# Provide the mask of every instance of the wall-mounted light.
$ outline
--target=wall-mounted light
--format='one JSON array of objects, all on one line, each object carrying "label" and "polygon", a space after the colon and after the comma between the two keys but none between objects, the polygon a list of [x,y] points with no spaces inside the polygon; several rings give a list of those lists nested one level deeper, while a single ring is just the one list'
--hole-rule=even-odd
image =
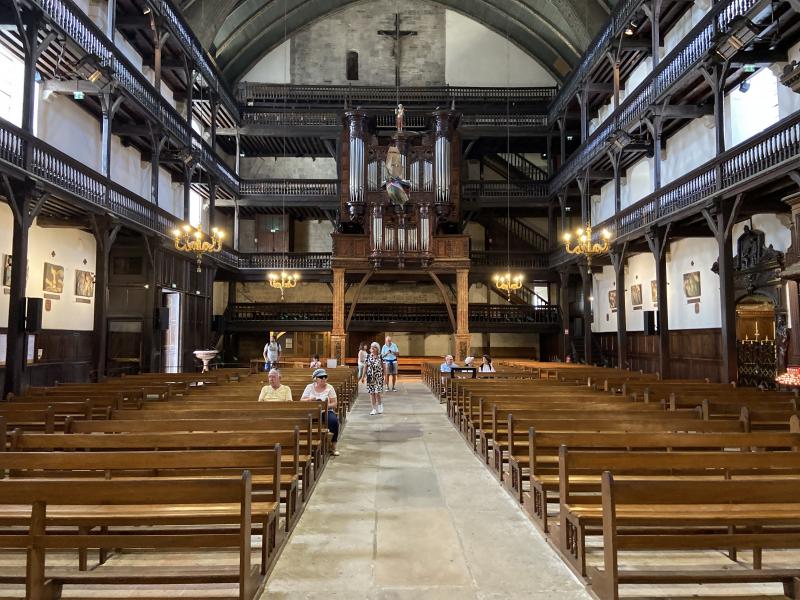
[{"label": "wall-mounted light", "polygon": [[76,100],[83,100],[85,96],[84,92],[79,90],[77,90],[73,92],[73,99]]}]

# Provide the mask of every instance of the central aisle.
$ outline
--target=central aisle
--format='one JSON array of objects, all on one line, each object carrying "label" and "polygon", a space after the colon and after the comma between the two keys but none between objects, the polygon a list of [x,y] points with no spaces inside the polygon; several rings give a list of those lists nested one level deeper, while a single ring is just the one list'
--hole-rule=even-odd
[{"label": "central aisle", "polygon": [[339,445],[341,456],[330,461],[270,578],[263,599],[299,598],[320,599],[356,598],[429,600],[434,599],[589,599],[588,594],[506,492],[477,459],[448,420],[444,409],[418,380],[399,385],[398,392],[384,394],[385,414],[369,417],[369,400],[363,386]]}]

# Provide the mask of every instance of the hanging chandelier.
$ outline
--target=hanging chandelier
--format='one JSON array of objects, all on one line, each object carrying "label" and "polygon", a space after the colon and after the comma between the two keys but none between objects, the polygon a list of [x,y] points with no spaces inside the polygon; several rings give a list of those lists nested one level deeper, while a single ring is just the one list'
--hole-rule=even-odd
[{"label": "hanging chandelier", "polygon": [[496,274],[493,279],[494,284],[497,288],[510,294],[513,291],[520,289],[522,287],[523,275],[516,275],[512,276],[510,272],[503,274]]},{"label": "hanging chandelier", "polygon": [[284,299],[284,290],[294,288],[297,284],[300,278],[299,274],[290,274],[282,270],[280,274],[276,273],[268,273],[268,280],[271,287],[278,289],[280,289],[282,302]]},{"label": "hanging chandelier", "polygon": [[222,248],[222,240],[224,237],[224,232],[215,227],[211,231],[211,235],[207,238],[200,229],[196,229],[190,225],[186,224],[182,228],[173,230],[174,240],[174,246],[176,250],[196,254],[197,272],[201,272],[202,260],[203,254],[220,252]]},{"label": "hanging chandelier", "polygon": [[599,240],[595,241],[591,238],[593,237],[591,225],[587,223],[585,227],[576,229],[576,236],[577,240],[574,246],[571,246],[572,234],[566,232],[563,237],[566,251],[570,254],[581,255],[585,255],[587,259],[589,265],[593,257],[605,254],[609,251],[611,236],[610,232],[606,229],[602,229]]}]

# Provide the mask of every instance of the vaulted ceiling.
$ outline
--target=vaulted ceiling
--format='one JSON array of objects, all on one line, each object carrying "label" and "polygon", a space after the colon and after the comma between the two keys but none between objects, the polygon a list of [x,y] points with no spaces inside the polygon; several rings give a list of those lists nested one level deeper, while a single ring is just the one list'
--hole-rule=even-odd
[{"label": "vaulted ceiling", "polygon": [[[283,42],[285,33],[290,39],[295,32],[335,11],[364,0],[183,0],[181,7],[186,18],[204,45],[216,53],[216,59],[230,83],[236,83],[264,56]],[[537,61],[560,83],[576,64],[598,29],[607,19],[613,0],[430,0],[471,18],[503,36],[507,35],[512,42]]]}]

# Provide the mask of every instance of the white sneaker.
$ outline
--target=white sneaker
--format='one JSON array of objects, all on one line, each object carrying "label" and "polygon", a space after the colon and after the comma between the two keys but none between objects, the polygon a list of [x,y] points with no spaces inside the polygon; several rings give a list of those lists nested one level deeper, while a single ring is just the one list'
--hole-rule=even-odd
[{"label": "white sneaker", "polygon": [[382,403],[378,405],[378,409],[377,410],[379,414],[382,414],[384,411],[383,405]]},{"label": "white sneaker", "polygon": [[372,416],[376,415],[377,413],[376,409],[373,408],[369,414]]}]

